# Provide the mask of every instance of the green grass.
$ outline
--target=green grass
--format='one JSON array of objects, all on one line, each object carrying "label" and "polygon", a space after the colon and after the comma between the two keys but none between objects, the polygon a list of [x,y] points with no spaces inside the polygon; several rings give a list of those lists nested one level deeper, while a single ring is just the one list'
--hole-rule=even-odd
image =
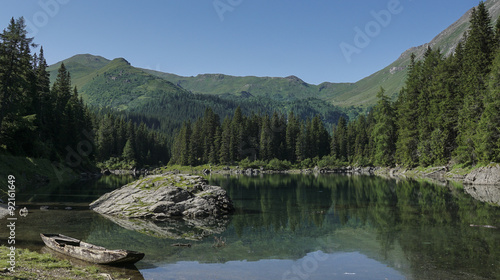
[{"label": "green grass", "polygon": [[[107,279],[97,267],[90,264],[84,267],[75,267],[67,260],[60,260],[49,254],[42,254],[25,249],[15,248],[16,260],[14,272],[0,272],[0,279],[52,279],[56,280],[65,279]],[[10,266],[7,254],[11,252],[9,247],[1,245],[0,248],[0,262],[2,267],[6,264],[8,269]]]}]

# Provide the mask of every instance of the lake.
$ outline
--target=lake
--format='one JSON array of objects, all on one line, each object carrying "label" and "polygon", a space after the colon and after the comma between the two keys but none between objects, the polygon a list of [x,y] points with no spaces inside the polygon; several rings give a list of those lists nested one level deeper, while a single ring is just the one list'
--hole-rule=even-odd
[{"label": "lake", "polygon": [[[132,230],[87,209],[88,203],[105,193],[134,179],[130,177],[105,176],[96,181],[80,182],[64,188],[47,190],[41,189],[29,194],[18,193],[17,203],[30,209],[27,217],[18,219],[16,230],[16,245],[45,252],[39,233],[60,233],[110,248],[121,248],[146,252],[146,257],[136,265],[137,269],[117,269],[135,279],[380,279],[500,279],[500,230],[483,226],[500,226],[500,206],[475,200],[458,184],[438,185],[422,181],[386,179],[372,176],[318,175],[289,175],[275,174],[251,177],[214,175],[207,177],[212,184],[221,186],[227,190],[237,209],[234,215],[210,228],[180,221],[156,223],[148,230]],[[174,243],[190,243],[192,247],[176,247]],[[6,241],[6,231],[1,231],[1,239]],[[173,236],[181,239],[170,239],[165,236]],[[0,226],[6,227],[4,218]],[[42,211],[40,206],[49,206]]]}]

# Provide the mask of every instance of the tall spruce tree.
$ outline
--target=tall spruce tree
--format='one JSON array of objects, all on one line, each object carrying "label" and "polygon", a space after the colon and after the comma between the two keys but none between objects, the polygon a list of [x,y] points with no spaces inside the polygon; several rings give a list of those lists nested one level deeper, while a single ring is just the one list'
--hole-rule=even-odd
[{"label": "tall spruce tree", "polygon": [[462,75],[462,87],[464,103],[459,113],[458,126],[458,133],[456,154],[457,158],[460,162],[472,164],[476,163],[478,159],[475,145],[476,131],[477,125],[484,109],[483,101],[486,91],[487,82],[486,82],[492,60],[494,45],[494,36],[489,14],[483,1],[475,8],[473,8],[470,23],[470,27],[467,33],[466,40],[464,47],[464,59]]},{"label": "tall spruce tree", "polygon": [[231,118],[227,117],[223,119],[223,121],[221,129],[220,144],[219,149],[219,162],[222,164],[229,164],[231,161],[231,154],[230,150],[231,140]]},{"label": "tall spruce tree", "polygon": [[418,133],[417,124],[419,109],[419,97],[421,90],[421,73],[422,63],[415,60],[416,58],[414,54],[412,54],[408,72],[408,76],[405,85],[399,94],[397,105],[397,118],[398,134],[396,146],[396,155],[395,155],[397,162],[405,166],[412,167],[418,164],[417,148],[418,142]]},{"label": "tall spruce tree", "polygon": [[394,123],[394,110],[388,98],[385,94],[385,90],[381,88],[377,95],[378,100],[377,104],[374,108],[373,113],[374,113],[375,125],[372,132],[372,136],[374,140],[374,164],[381,166],[392,166],[394,162],[394,157],[396,138],[396,127]]},{"label": "tall spruce tree", "polygon": [[33,38],[28,38],[24,20],[22,17],[16,20],[12,18],[9,25],[0,35],[0,147],[14,153],[29,154],[34,150],[32,146],[36,122],[35,110],[32,106],[35,97],[34,84],[33,58],[31,54],[31,50]]},{"label": "tall spruce tree", "polygon": [[500,50],[499,50],[493,62],[490,77],[488,92],[484,99],[484,111],[478,124],[475,140],[475,146],[477,151],[478,157],[481,162],[488,163],[492,161],[500,162]]},{"label": "tall spruce tree", "polygon": [[288,116],[286,130],[285,134],[286,148],[286,159],[290,161],[291,162],[296,162],[297,158],[296,151],[296,147],[298,135],[300,131],[300,124],[293,111],[291,111]]},{"label": "tall spruce tree", "polygon": [[436,160],[436,156],[433,152],[432,146],[433,138],[431,135],[441,137],[438,129],[434,131],[434,127],[438,124],[436,122],[440,115],[441,114],[439,105],[441,99],[438,95],[442,85],[436,82],[436,78],[438,74],[437,69],[442,61],[440,50],[433,50],[429,46],[424,56],[425,58],[422,65],[421,80],[421,90],[418,96],[418,106],[417,117],[418,138],[417,151],[419,159],[419,165],[424,166],[431,165]]}]

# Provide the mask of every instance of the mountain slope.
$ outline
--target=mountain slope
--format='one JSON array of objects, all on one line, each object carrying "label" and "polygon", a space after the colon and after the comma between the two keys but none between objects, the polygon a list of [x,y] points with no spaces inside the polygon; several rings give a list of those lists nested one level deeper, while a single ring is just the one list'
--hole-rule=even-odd
[{"label": "mountain slope", "polygon": [[81,55],[76,55],[70,58],[52,65],[48,67],[47,71],[50,73],[50,78],[52,83],[54,82],[57,76],[57,72],[62,62],[64,62],[66,68],[70,71],[72,79],[72,83],[78,87],[79,89],[88,82],[87,76],[93,72],[103,67],[111,61],[107,59],[100,56],[96,56],[88,54],[83,54]]},{"label": "mountain slope", "polygon": [[[415,53],[417,59],[421,59],[429,45],[433,50],[438,48],[447,56],[453,54],[458,43],[463,37],[470,24],[469,22],[472,8],[459,19],[432,39],[429,43],[416,47],[411,48],[402,53],[400,57],[388,66],[381,70],[355,83],[349,90],[340,93],[330,92],[330,96],[325,99],[336,105],[344,107],[355,105],[366,106],[370,106],[376,103],[376,95],[380,87],[384,87],[388,95],[394,99],[404,84],[406,77],[407,69],[405,68],[409,65],[411,53]],[[489,0],[485,2],[491,17],[495,23],[500,15],[500,0]]]},{"label": "mountain slope", "polygon": [[[87,103],[91,105],[113,108],[123,110],[132,107],[138,107],[152,100],[168,95],[172,96],[190,94],[189,92],[172,84],[171,82],[146,73],[132,66],[124,58],[118,58],[111,61],[101,57],[86,54],[84,55],[77,55],[63,61],[66,67],[71,74],[73,85],[77,86],[79,92]],[[51,79],[55,80],[57,74],[57,70],[62,62],[52,65],[48,69],[51,75]]]},{"label": "mountain slope", "polygon": [[[415,53],[417,60],[421,58],[429,45],[434,49],[439,48],[446,56],[453,53],[458,43],[463,37],[464,32],[468,29],[471,9],[455,22],[439,34],[428,43],[420,46],[411,48],[402,53],[398,59],[383,69],[355,83],[332,83],[326,82],[319,85],[308,84],[293,76],[282,78],[258,77],[237,77],[219,74],[205,74],[194,77],[186,77],[149,70],[144,71],[170,81],[175,84],[193,92],[205,94],[228,95],[234,95],[267,96],[276,100],[293,100],[312,97],[319,98],[337,106],[345,107],[356,106],[368,108],[376,103],[376,94],[382,86],[391,98],[395,99],[406,80],[407,67],[410,62],[410,53]],[[500,0],[490,0],[485,3],[489,10],[491,18],[496,21],[500,14]]]},{"label": "mountain slope", "polygon": [[[256,112],[271,113],[275,110],[286,113],[292,110],[303,119],[321,115],[328,127],[337,122],[340,117],[348,118],[341,110],[328,103],[316,98],[311,98],[309,93],[304,94],[300,91],[306,91],[309,85],[295,77],[280,78],[236,77],[221,75],[200,75],[199,80],[214,84],[211,94],[197,94],[176,85],[169,81],[164,77],[177,75],[162,73],[156,73],[131,66],[124,58],[109,60],[101,57],[85,54],[74,56],[49,67],[51,78],[55,80],[58,69],[63,61],[71,75],[73,83],[86,103],[98,107],[106,107],[148,118],[154,118],[156,127],[167,126],[164,131],[171,131],[177,127],[185,120],[194,120],[202,115],[206,107],[210,107],[221,117],[232,115],[237,107],[241,106],[244,113]],[[238,82],[245,90],[245,84],[254,83],[259,87],[247,87],[246,89],[260,88],[261,94],[253,95],[246,92],[238,91],[234,94],[221,89],[221,85],[227,89],[237,88]],[[269,88],[275,89],[283,93],[281,97],[277,94],[267,94]],[[218,79],[225,79],[226,83],[219,84]],[[293,94],[300,95],[297,99]],[[161,124],[160,120],[166,123]]]},{"label": "mountain slope", "polygon": [[[401,54],[397,60],[383,69],[355,83],[332,83],[326,82],[319,85],[309,84],[294,76],[281,78],[271,77],[257,77],[251,76],[241,77],[219,74],[201,74],[194,77],[187,77],[145,69],[134,68],[123,59],[117,59],[110,61],[102,57],[89,55],[78,55],[64,61],[73,78],[73,83],[78,87],[84,98],[89,104],[125,109],[132,107],[139,106],[164,95],[197,93],[207,95],[213,95],[236,102],[255,100],[262,98],[271,100],[277,104],[288,103],[312,98],[322,100],[330,104],[346,108],[359,107],[366,109],[377,103],[376,94],[382,86],[391,98],[395,99],[405,82],[411,53],[415,53],[417,59],[421,58],[429,45],[434,49],[440,48],[445,55],[449,55],[453,53],[456,46],[463,37],[464,32],[468,29],[471,9],[459,19],[426,44],[409,49]],[[490,0],[485,3],[492,19],[496,20],[500,14],[500,0]],[[60,62],[50,67],[51,78],[55,79]]]}]

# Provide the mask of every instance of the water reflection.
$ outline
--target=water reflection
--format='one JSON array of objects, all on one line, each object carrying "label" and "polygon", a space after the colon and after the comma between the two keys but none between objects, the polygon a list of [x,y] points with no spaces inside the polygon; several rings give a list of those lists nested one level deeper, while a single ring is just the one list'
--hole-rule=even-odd
[{"label": "water reflection", "polygon": [[[315,259],[317,268],[308,279],[456,279],[495,279],[500,273],[500,230],[492,228],[471,227],[470,224],[500,226],[500,207],[475,200],[461,188],[437,185],[409,180],[397,181],[376,177],[327,175],[323,176],[285,175],[268,175],[260,177],[234,177],[212,176],[209,183],[224,186],[238,209],[224,229],[197,241],[186,240],[192,247],[172,247],[174,243],[183,241],[166,239],[127,228],[85,208],[42,211],[32,205],[28,217],[20,221],[17,236],[22,244],[41,245],[38,232],[58,232],[110,248],[123,248],[146,252],[146,258],[136,265],[147,279],[176,279],[175,275],[193,280],[208,275],[231,279],[284,279],[306,279],[292,270],[294,266],[313,269]],[[54,193],[65,196],[58,201],[70,205],[80,205],[92,201],[102,188],[89,190],[82,186],[70,196],[60,192]],[[214,247],[214,235],[227,241],[224,247]],[[0,240],[5,241],[4,232],[0,232]],[[328,256],[326,261],[314,256]],[[176,232],[182,235],[183,228]]]},{"label": "water reflection", "polygon": [[111,191],[135,180],[139,178],[130,175],[125,175],[121,176],[103,176],[95,180],[85,180],[77,181],[69,185],[48,186],[42,187],[29,191],[20,192],[16,194],[18,196],[17,200],[19,201],[35,203],[51,203],[66,202],[77,203],[79,202],[87,204],[98,198],[103,194]]},{"label": "water reflection", "polygon": [[132,219],[123,218],[102,214],[102,216],[122,227],[129,230],[135,231],[158,238],[197,240],[201,240],[205,237],[223,233],[226,229],[229,222],[228,218],[217,218],[210,217],[202,219],[190,218],[186,217],[180,218],[167,218],[160,221],[156,221],[145,219]]},{"label": "water reflection", "polygon": [[[499,226],[500,220],[499,208],[473,199],[462,191],[427,183],[408,180],[398,182],[377,177],[349,176],[276,176],[272,175],[257,179],[245,177],[213,178],[213,183],[225,186],[241,212],[233,217],[233,225],[238,236],[243,240],[250,236],[256,237],[265,244],[269,238],[280,239],[275,242],[284,245],[282,251],[282,257],[300,258],[305,249],[303,243],[309,244],[309,250],[316,248],[324,248],[317,240],[326,237],[334,241],[340,231],[353,229],[351,237],[338,243],[340,250],[358,250],[370,255],[373,250],[377,250],[375,258],[382,261],[388,260],[399,247],[405,253],[399,257],[409,260],[415,273],[443,271],[456,273],[466,279],[468,274],[489,278],[495,275],[500,275],[500,252],[495,248],[500,248],[500,231],[493,229],[471,227],[470,224],[489,225]],[[362,232],[355,229],[369,228],[373,236],[363,236]],[[358,239],[358,234],[367,240],[361,243],[349,241]],[[245,214],[245,209],[250,209],[253,214]],[[375,241],[377,246],[370,246]],[[359,248],[356,243],[364,245]]]},{"label": "water reflection", "polygon": [[[407,278],[394,269],[369,258],[357,252],[345,253],[326,254],[320,251],[316,251],[308,254],[302,258],[297,260],[285,260],[267,259],[255,261],[231,261],[221,264],[205,264],[194,261],[179,262],[152,269],[142,270],[143,274],[146,279],[228,279],[235,280],[240,279],[244,280],[251,279],[347,279],[363,279],[367,280],[374,279],[405,279]],[[319,259],[315,256],[321,256]]]}]

